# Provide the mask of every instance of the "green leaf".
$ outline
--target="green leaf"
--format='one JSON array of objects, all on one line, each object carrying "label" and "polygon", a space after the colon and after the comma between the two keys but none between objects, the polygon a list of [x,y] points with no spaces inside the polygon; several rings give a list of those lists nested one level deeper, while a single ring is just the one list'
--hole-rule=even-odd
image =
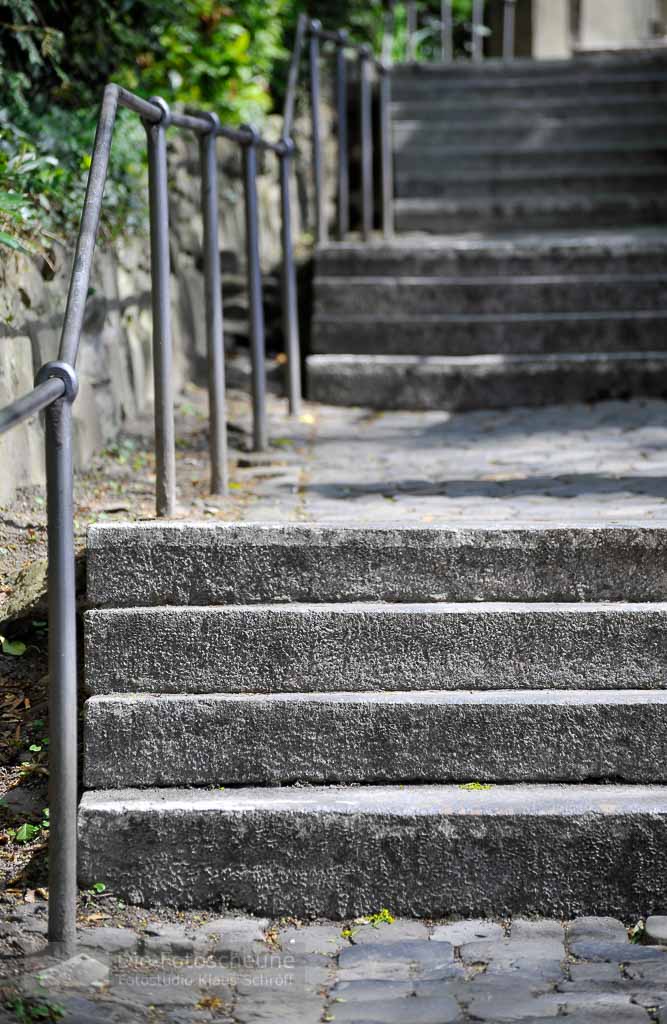
[{"label": "green leaf", "polygon": [[21,641],[12,641],[4,637],[0,637],[1,645],[3,654],[18,657],[22,656],[27,649],[26,644]]},{"label": "green leaf", "polygon": [[39,744],[31,744],[28,749],[31,752],[37,753],[42,751],[43,747]]},{"label": "green leaf", "polygon": [[18,843],[26,843],[30,842],[39,834],[41,830],[39,826],[32,825],[28,823],[24,823],[16,832],[15,841]]},{"label": "green leaf", "polygon": [[98,894],[100,894],[106,891],[106,887],[105,883],[97,882],[92,885],[91,890],[92,891]]},{"label": "green leaf", "polygon": [[32,250],[15,237],[10,235],[3,231],[0,231],[0,243],[13,250],[22,252],[27,254],[31,254]]}]

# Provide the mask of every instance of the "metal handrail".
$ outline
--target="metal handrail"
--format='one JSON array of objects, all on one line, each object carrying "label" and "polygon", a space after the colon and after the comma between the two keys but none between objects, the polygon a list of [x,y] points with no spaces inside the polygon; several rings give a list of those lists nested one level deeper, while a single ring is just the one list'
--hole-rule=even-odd
[{"label": "metal handrail", "polygon": [[54,953],[70,956],[76,947],[77,680],[76,613],[73,500],[72,403],[78,390],[76,367],[117,111],[122,106],[138,114],[146,127],[148,152],[155,395],[156,509],[159,517],[175,511],[175,450],[172,381],[172,359],[166,130],[170,125],[195,132],[200,138],[206,315],[209,372],[211,491],[222,495],[227,492],[226,430],[222,312],[218,234],[216,139],[219,135],[240,144],[243,150],[248,288],[250,300],[254,442],[258,450],[267,447],[265,360],[257,194],[257,149],[273,151],[281,161],[281,210],[283,221],[283,283],[290,298],[285,310],[285,335],[288,354],[290,411],[298,412],[300,404],[300,361],[293,249],[291,244],[290,159],[294,148],[286,135],[276,143],[262,138],[253,128],[222,126],[214,114],[196,115],[171,111],[162,98],[146,100],[112,83],[105,88],[99,116],[62,329],[58,360],[46,364],[38,373],[35,388],[0,411],[0,435],[44,410],[48,533],[50,777],[49,902],[48,938]]},{"label": "metal handrail", "polygon": [[[454,58],[454,32],[455,24],[452,0],[440,0],[439,39],[440,60],[444,63],[450,63]],[[485,0],[473,0],[472,20],[463,24],[469,25],[471,58],[475,63],[484,59],[483,42],[487,31],[485,23]],[[502,56],[504,60],[513,60],[516,52],[516,0],[502,0],[503,10]],[[416,43],[418,28],[418,0],[407,0],[406,5],[407,28],[406,51],[406,60],[411,63],[417,60]]]},{"label": "metal handrail", "polygon": [[359,79],[361,166],[361,234],[364,241],[370,240],[374,225],[374,191],[373,100],[373,71],[379,78],[379,120],[382,193],[382,233],[386,240],[393,236],[393,176],[390,115],[391,93],[390,74],[391,70],[390,51],[385,51],[381,59],[376,57],[369,45],[352,43],[346,30],[330,31],[324,29],[319,21],[303,14],[299,16],[285,102],[285,126],[292,128],[299,67],[303,51],[308,43],[309,88],[312,137],[312,162],[315,197],[315,237],[319,246],[328,241],[323,147],[322,143],[320,61],[323,43],[333,44],[335,59],[335,82],[338,146],[337,159],[337,239],[343,241],[349,231],[349,144],[347,107],[348,101],[348,53],[352,52],[357,63]]},{"label": "metal handrail", "polygon": [[78,390],[76,367],[114,131],[119,106],[139,115],[147,132],[155,406],[156,510],[158,517],[175,512],[175,449],[172,381],[172,352],[166,131],[170,126],[193,132],[199,137],[210,428],[211,493],[227,494],[227,479],[223,315],[219,256],[216,139],[222,136],[242,147],[246,226],[246,263],[249,295],[254,448],[261,450],[268,445],[266,406],[265,346],[257,191],[257,151],[273,151],[280,163],[283,325],[288,361],[288,392],[290,413],[299,413],[301,398],[300,355],[295,264],[292,238],[290,186],[294,147],[292,136],[300,61],[307,38],[311,57],[311,101],[318,240],[326,238],[319,102],[319,43],[334,43],[337,67],[339,234],[343,238],[349,229],[349,204],[346,50],[353,50],[359,63],[362,135],[362,218],[364,238],[368,238],[373,227],[372,67],[380,74],[382,158],[383,231],[387,237],[392,233],[393,183],[391,172],[389,62],[377,60],[367,46],[351,46],[345,31],[329,32],[303,15],[299,18],[289,71],[281,137],[276,141],[266,140],[250,126],[224,126],[214,113],[172,111],[160,96],[146,100],[113,83],[105,88],[98,120],[57,358],[39,369],[34,389],[0,411],[0,435],[43,410],[45,419],[48,549],[50,772],[49,908],[48,936],[52,952],[69,957],[76,948],[77,665],[72,436],[72,405]]}]

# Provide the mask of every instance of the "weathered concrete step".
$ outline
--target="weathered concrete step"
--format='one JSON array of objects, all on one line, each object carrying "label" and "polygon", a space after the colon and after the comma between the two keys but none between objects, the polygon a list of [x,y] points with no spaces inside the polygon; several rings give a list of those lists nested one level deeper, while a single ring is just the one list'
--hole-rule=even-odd
[{"label": "weathered concrete step", "polygon": [[555,144],[551,147],[537,148],[527,146],[522,148],[488,143],[478,144],[471,140],[462,145],[448,147],[444,155],[441,147],[436,147],[433,152],[427,147],[403,147],[394,154],[395,174],[423,173],[423,175],[465,170],[490,173],[505,172],[567,171],[593,167],[605,168],[611,166],[643,167],[652,164],[663,166],[667,152],[667,148],[658,141],[640,139],[633,142],[615,140],[577,141],[563,145]]},{"label": "weathered concrete step", "polygon": [[560,146],[569,146],[576,143],[642,143],[648,148],[664,148],[667,141],[667,124],[664,119],[644,119],[639,115],[631,119],[609,118],[572,118],[562,121],[518,116],[514,124],[505,123],[500,130],[491,122],[480,125],[474,122],[449,124],[445,122],[430,123],[426,120],[394,122],[392,132],[394,153],[398,156],[409,150],[423,160],[446,160],[448,165],[451,151],[466,146],[487,147],[500,144],[505,148],[513,147],[524,150],[557,152]]},{"label": "weathered concrete step", "polygon": [[618,228],[625,225],[631,226],[664,224],[667,220],[667,197],[663,191],[655,194],[598,193],[594,195],[577,195],[573,193],[561,196],[505,196],[501,199],[465,198],[455,200],[437,199],[396,199],[394,209],[396,230],[400,232],[422,231],[435,234],[478,231],[557,229],[580,228],[584,225],[589,228]]},{"label": "weathered concrete step", "polygon": [[667,350],[667,311],[634,311],[624,312],[528,314],[448,315],[381,316],[372,314],[351,316],[321,315],[314,318],[311,331],[311,351],[317,354],[461,356],[479,355],[541,355],[559,353],[608,353]]},{"label": "weathered concrete step", "polygon": [[525,77],[510,74],[494,76],[464,76],[437,83],[432,76],[415,75],[403,78],[394,75],[392,82],[392,98],[394,102],[408,102],[415,98],[437,95],[452,97],[465,97],[466,102],[479,103],[484,97],[512,99],[517,96],[525,96],[529,88],[532,99],[544,98],[553,100],[595,95],[601,99],[610,98],[617,94],[634,95],[639,106],[643,99],[661,97],[667,92],[667,72],[655,69],[647,72],[642,71],[610,74],[586,74],[555,76],[540,76],[527,83]]},{"label": "weathered concrete step", "polygon": [[519,276],[578,273],[656,274],[667,271],[667,229],[637,228],[639,229],[559,232],[501,235],[481,239],[465,236],[401,238],[391,243],[369,244],[356,242],[334,243],[316,249],[316,277],[402,275],[415,277],[493,275]]},{"label": "weathered concrete step", "polygon": [[667,278],[663,275],[620,275],[609,273],[596,275],[498,276],[407,277],[317,277],[315,284],[315,315],[370,315],[371,311],[382,317],[439,314],[489,315],[515,312],[528,313],[607,312],[614,309],[652,311],[667,308]]},{"label": "weathered concrete step", "polygon": [[537,914],[560,917],[603,913],[630,920],[664,909],[664,880],[667,875],[667,787],[622,785],[515,785],[475,791],[452,785],[199,790],[147,790],[95,791],[83,795],[79,817],[79,875],[83,887],[104,878],[107,888],[131,903],[197,907],[222,905],[270,916],[349,918],[387,906],[395,913],[419,917]]},{"label": "weathered concrete step", "polygon": [[85,706],[84,786],[90,788],[238,785],[416,782],[578,782],[615,780],[652,783],[667,781],[667,691],[500,691],[488,693],[443,693],[438,691],[248,695],[184,695],[92,697]]},{"label": "weathered concrete step", "polygon": [[396,159],[395,187],[398,194],[409,195],[412,188],[415,196],[446,193],[453,189],[455,194],[461,194],[462,188],[475,192],[511,190],[511,186],[535,191],[542,179],[543,189],[550,191],[586,187],[596,183],[599,188],[602,183],[606,191],[647,187],[667,171],[667,150],[656,155],[646,150],[627,155],[576,157],[569,160],[547,151],[536,154],[522,153],[499,164],[489,157],[457,157],[449,160],[445,168],[433,161],[424,163],[404,152]]},{"label": "weathered concrete step", "polygon": [[301,602],[594,601],[667,601],[667,530],[642,524],[625,526],[521,526],[467,529],[440,526],[399,528],[355,528],[308,524],[145,523],[95,524],[89,529],[87,550],[88,602],[103,606],[212,605]]},{"label": "weathered concrete step", "polygon": [[314,355],[307,358],[308,398],[327,404],[361,406],[380,409],[445,410],[498,409],[516,405],[537,406],[553,404],[555,397],[559,403],[596,401],[640,396],[667,397],[667,354],[659,352],[642,353],[560,354],[537,356],[492,356],[449,357],[405,355],[395,356]]},{"label": "weathered concrete step", "polygon": [[428,166],[422,171],[398,171],[395,181],[396,196],[412,198],[426,197],[502,199],[506,195],[514,195],[520,192],[526,196],[566,196],[570,194],[584,195],[588,192],[594,197],[602,187],[607,194],[620,193],[658,193],[667,175],[667,162],[650,165],[648,161],[643,167],[597,167],[592,165],[586,169],[560,172],[556,169],[529,172],[519,171],[472,171],[459,168],[449,171]]},{"label": "weathered concrete step", "polygon": [[380,690],[546,688],[643,689],[667,685],[667,605],[657,604],[480,603],[261,605],[238,607],[180,607],[113,609],[85,613],[86,689],[91,694],[126,692],[182,693],[339,691]]},{"label": "weathered concrete step", "polygon": [[616,93],[613,97],[596,95],[594,84],[590,91],[573,98],[527,95],[523,92],[511,97],[503,97],[496,101],[493,96],[486,96],[483,102],[461,102],[460,94],[452,98],[445,87],[436,95],[431,92],[418,95],[411,99],[395,100],[391,103],[391,114],[395,121],[436,120],[445,119],[450,123],[492,121],[499,125],[514,121],[518,115],[562,120],[572,117],[581,117],[586,110],[597,116],[617,118],[637,113],[641,116],[659,119],[667,116],[667,96],[638,98],[634,93]]},{"label": "weathered concrete step", "polygon": [[[529,87],[532,79],[564,77],[596,77],[610,78],[616,75],[644,75],[667,71],[667,61],[663,50],[650,48],[630,53],[590,53],[577,55],[574,59],[555,59],[514,58],[509,75],[512,79],[523,78]],[[392,81],[398,83],[416,81],[428,83],[435,89],[455,79],[463,84],[478,80],[491,82],[509,77],[507,63],[498,58],[485,58],[481,64],[468,61],[444,62],[400,62],[392,66]]]}]

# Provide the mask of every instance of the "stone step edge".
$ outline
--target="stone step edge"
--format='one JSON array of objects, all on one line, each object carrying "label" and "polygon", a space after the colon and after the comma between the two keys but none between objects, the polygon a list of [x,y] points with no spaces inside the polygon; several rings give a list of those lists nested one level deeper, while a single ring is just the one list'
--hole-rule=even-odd
[{"label": "stone step edge", "polygon": [[525,287],[540,286],[610,284],[622,286],[665,284],[665,274],[601,273],[584,273],[569,274],[558,273],[531,275],[527,274],[517,275],[404,275],[356,275],[350,279],[348,275],[319,274],[316,279],[315,288],[323,286],[332,288],[341,286],[348,288],[353,285],[365,288],[372,287],[394,287],[398,284],[416,287],[436,285],[441,288],[460,287],[491,287],[496,285]]},{"label": "stone step edge", "polygon": [[444,325],[459,324],[483,325],[514,324],[570,323],[589,322],[601,323],[619,321],[661,320],[667,318],[667,309],[646,310],[563,311],[536,313],[499,313],[481,314],[425,313],[418,315],[383,316],[382,314],[336,314],[316,313],[312,319],[313,325],[334,324],[338,325],[373,324],[389,326],[399,329],[403,325],[440,324]]},{"label": "stone step edge", "polygon": [[481,601],[445,601],[406,602],[382,601],[306,602],[293,601],[288,603],[274,602],[226,605],[183,605],[129,606],[117,608],[89,609],[84,614],[84,621],[100,618],[121,618],[129,614],[143,616],[166,615],[207,615],[226,616],[278,614],[282,616],[305,616],[321,614],[347,616],[362,613],[366,615],[410,615],[418,613],[426,615],[497,614],[512,614],[539,613],[543,614],[628,613],[640,613],[648,611],[659,611],[667,613],[667,601],[643,602],[609,601],[569,602],[529,601]]},{"label": "stone step edge", "polygon": [[583,366],[587,364],[632,363],[636,364],[655,362],[667,364],[667,351],[645,351],[640,352],[557,353],[518,355],[502,355],[488,354],[465,356],[374,355],[370,354],[312,355],[307,357],[306,364],[315,369],[362,366],[366,368],[386,366],[437,370],[464,369],[485,371],[496,367],[500,370],[523,366],[546,367],[552,366],[556,368],[569,364]]},{"label": "stone step edge", "polygon": [[295,787],[253,787],[225,790],[196,790],[188,788],[97,790],[84,793],[80,802],[80,815],[91,813],[115,815],[126,810],[141,812],[204,811],[240,814],[261,811],[290,814],[328,813],[347,816],[383,813],[407,817],[455,815],[491,816],[523,814],[532,817],[553,815],[572,816],[584,813],[610,817],[620,813],[667,814],[667,785],[621,784],[498,784],[484,791],[463,788],[457,784],[362,786],[352,788],[343,786]]},{"label": "stone step edge", "polygon": [[87,699],[84,706],[86,713],[100,714],[113,709],[170,706],[178,703],[191,704],[205,703],[209,704],[292,705],[324,704],[347,705],[398,705],[497,707],[531,706],[578,707],[667,705],[667,681],[664,688],[615,690],[551,689],[451,690],[447,691],[434,689],[389,691],[381,690],[249,693],[115,693],[94,695]]}]

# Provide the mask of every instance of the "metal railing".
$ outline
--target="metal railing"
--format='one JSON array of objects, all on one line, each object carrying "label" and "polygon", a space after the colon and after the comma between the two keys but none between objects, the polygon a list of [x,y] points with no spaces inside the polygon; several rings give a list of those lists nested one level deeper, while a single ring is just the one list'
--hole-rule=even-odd
[{"label": "metal railing", "polygon": [[[453,0],[440,0],[438,15],[428,17],[434,38],[437,34],[437,43],[434,48],[442,62],[447,63],[453,60],[455,51],[454,43],[455,29],[462,28],[469,36],[467,48],[473,61],[478,62],[484,58],[484,39],[490,33],[485,21],[485,0],[473,0],[472,17],[470,21],[456,21],[453,14]],[[406,61],[415,62],[418,58],[418,43],[420,32],[419,16],[421,4],[416,0],[406,0]],[[515,57],[516,13],[516,0],[502,0],[503,6],[502,55],[504,60],[511,60]]]},{"label": "metal railing", "polygon": [[125,107],[140,116],[147,135],[156,458],[156,515],[172,516],[176,503],[176,475],[170,289],[169,218],[166,132],[172,127],[194,133],[199,139],[209,405],[209,438],[212,494],[228,493],[223,318],[218,231],[218,194],[216,140],[222,136],[242,148],[246,231],[246,257],[252,373],[253,444],[257,451],[268,447],[265,365],[265,341],[257,191],[258,151],[270,151],[279,159],[282,256],[282,307],[284,340],[288,361],[288,393],[290,413],[299,413],[301,401],[300,349],[290,190],[294,146],[292,140],[297,85],[303,49],[308,41],[317,236],[321,243],[327,236],[319,89],[321,44],[334,43],[336,57],[338,129],[338,234],[342,239],[349,230],[349,176],[346,51],[355,51],[360,76],[362,180],[362,235],[368,239],[374,224],[372,68],[380,74],[382,161],[383,227],[386,237],[392,232],[392,199],[388,63],[376,60],[368,47],[351,46],[345,32],[325,32],[318,22],[299,18],[289,73],[281,138],[270,142],[249,125],[238,128],[222,125],[215,114],[173,112],[161,97],[146,100],[112,83],[105,88],[98,121],[57,359],[39,369],[34,389],[0,411],[0,434],[44,411],[48,539],[50,778],[49,902],[48,937],[53,953],[69,956],[76,947],[77,659],[72,437],[72,406],[78,391],[76,367],[118,108]]},{"label": "metal railing", "polygon": [[[315,199],[315,237],[318,244],[325,244],[329,237],[326,197],[321,108],[321,60],[326,45],[330,48],[335,67],[335,99],[337,130],[337,157],[336,180],[337,202],[337,239],[343,241],[350,231],[349,133],[348,108],[349,67],[348,54],[353,54],[357,69],[360,119],[360,230],[363,241],[369,241],[375,226],[374,127],[374,75],[378,85],[381,198],[382,202],[381,223],[383,237],[388,240],[393,234],[393,176],[390,111],[391,99],[391,26],[388,17],[385,28],[385,42],[381,59],[376,57],[368,45],[351,43],[347,31],[325,31],[320,22],[300,15],[291,71],[297,68],[304,48],[308,43],[308,70],[312,139],[312,162]],[[286,110],[293,112],[296,72],[289,79]]]}]

